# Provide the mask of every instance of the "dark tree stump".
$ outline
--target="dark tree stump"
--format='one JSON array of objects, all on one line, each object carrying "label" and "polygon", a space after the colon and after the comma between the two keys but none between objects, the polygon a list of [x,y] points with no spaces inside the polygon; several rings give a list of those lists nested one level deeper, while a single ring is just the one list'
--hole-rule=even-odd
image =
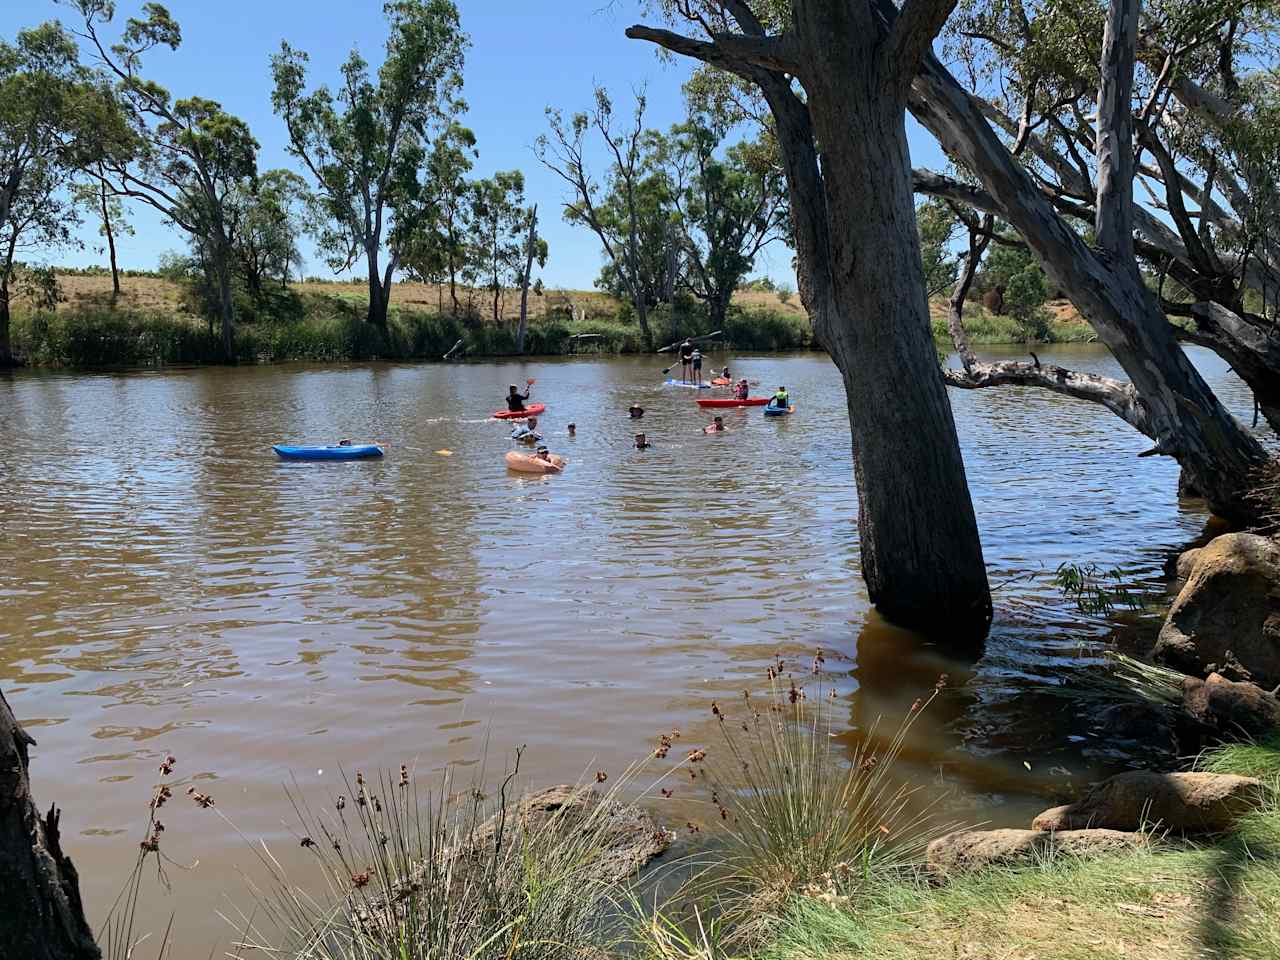
[{"label": "dark tree stump", "polygon": [[36,743],[18,723],[0,691],[0,957],[10,960],[100,960],[101,955],[82,908],[76,869],[60,848],[59,812],[53,805],[46,816],[41,817],[32,799],[28,774],[28,747]]}]

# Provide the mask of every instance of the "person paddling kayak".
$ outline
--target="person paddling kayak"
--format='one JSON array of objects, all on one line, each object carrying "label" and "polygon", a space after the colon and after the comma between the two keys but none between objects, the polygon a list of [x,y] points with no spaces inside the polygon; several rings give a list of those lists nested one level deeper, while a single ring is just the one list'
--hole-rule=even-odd
[{"label": "person paddling kayak", "polygon": [[779,386],[771,399],[769,406],[785,409],[790,407],[789,395],[785,386]]},{"label": "person paddling kayak", "polygon": [[521,395],[516,385],[510,385],[508,394],[506,399],[508,411],[514,413],[520,413],[525,411],[524,402],[529,399],[531,388],[534,381],[530,378],[527,382],[526,390]]}]

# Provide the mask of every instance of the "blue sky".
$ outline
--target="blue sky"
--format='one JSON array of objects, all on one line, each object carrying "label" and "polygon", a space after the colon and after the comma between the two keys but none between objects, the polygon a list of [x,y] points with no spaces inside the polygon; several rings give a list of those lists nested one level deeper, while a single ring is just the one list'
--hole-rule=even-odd
[{"label": "blue sky", "polygon": [[[474,176],[517,167],[526,173],[526,197],[539,203],[541,227],[552,251],[542,278],[548,287],[590,288],[600,268],[599,245],[587,230],[570,227],[561,220],[562,182],[536,162],[530,147],[545,127],[544,109],[550,104],[569,112],[589,106],[593,81],[609,88],[619,110],[630,109],[629,90],[643,84],[648,95],[648,125],[665,128],[682,118],[681,86],[691,70],[687,62],[660,60],[651,45],[623,37],[624,27],[646,19],[639,3],[598,0],[458,0],[463,26],[472,41],[465,72],[466,123],[476,132],[480,154]],[[144,71],[177,96],[198,95],[213,99],[247,121],[261,145],[260,169],[295,165],[287,153],[284,127],[271,111],[268,60],[283,39],[311,55],[311,80],[334,83],[338,66],[354,44],[373,65],[380,62],[386,31],[380,0],[171,0],[166,4],[183,29],[183,44],[176,53],[163,48],[148,54]],[[122,239],[120,257],[123,267],[151,268],[164,251],[184,248],[182,237],[146,210],[137,210],[133,218],[136,235]],[[49,0],[0,0],[0,32],[9,38],[20,28],[56,17],[72,24],[74,12]],[[930,137],[909,121],[914,165],[940,166],[942,156]],[[790,253],[778,244],[758,260],[756,273],[791,280]],[[49,255],[58,262],[81,265],[107,262],[95,250],[96,228],[82,229],[86,249]],[[140,13],[143,0],[117,0],[117,24]],[[308,274],[329,274],[304,241]],[[597,169],[604,168],[604,153],[596,153]]]}]

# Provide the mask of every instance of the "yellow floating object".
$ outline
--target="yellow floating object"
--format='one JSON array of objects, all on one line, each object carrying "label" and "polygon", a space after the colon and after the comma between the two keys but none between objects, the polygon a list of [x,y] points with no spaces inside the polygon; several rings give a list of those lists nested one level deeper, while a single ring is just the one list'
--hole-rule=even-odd
[{"label": "yellow floating object", "polygon": [[549,461],[541,459],[535,456],[512,451],[505,454],[505,459],[508,468],[513,471],[540,474],[561,472],[566,460],[556,455],[551,455]]},{"label": "yellow floating object", "polygon": [[442,449],[435,451],[438,454],[444,456],[452,456],[453,451],[446,449]]}]

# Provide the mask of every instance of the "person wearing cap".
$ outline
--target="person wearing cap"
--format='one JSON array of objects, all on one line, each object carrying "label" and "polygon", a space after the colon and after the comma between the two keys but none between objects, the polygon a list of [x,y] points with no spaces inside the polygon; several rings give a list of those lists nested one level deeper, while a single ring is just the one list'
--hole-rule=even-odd
[{"label": "person wearing cap", "polygon": [[516,413],[525,412],[524,401],[528,399],[530,394],[531,386],[527,386],[523,394],[519,393],[516,385],[509,385],[509,392],[506,398],[509,412]]},{"label": "person wearing cap", "polygon": [[779,386],[772,398],[769,405],[781,409],[786,409],[790,407],[789,395],[785,386]]},{"label": "person wearing cap", "polygon": [[537,447],[535,455],[535,459],[541,460],[549,465],[553,468],[558,471],[562,469],[562,462],[557,462],[553,460],[548,448],[544,444]]},{"label": "person wearing cap", "polygon": [[749,385],[746,378],[741,378],[735,388],[735,399],[742,401],[747,400],[749,395]]},{"label": "person wearing cap", "polygon": [[691,363],[693,375],[692,380],[701,385],[702,379],[702,366],[703,358],[700,350],[694,348],[691,357]]},{"label": "person wearing cap", "polygon": [[709,434],[726,431],[722,416],[716,415],[711,424],[703,428],[703,432]]},{"label": "person wearing cap", "polygon": [[634,403],[628,408],[630,418],[635,419],[640,419],[644,414],[644,408]]},{"label": "person wearing cap", "polygon": [[691,378],[691,367],[694,351],[694,347],[690,339],[686,338],[681,345],[679,349],[682,366],[682,381],[689,382]]},{"label": "person wearing cap", "polygon": [[642,450],[647,449],[653,446],[647,439],[645,433],[635,433],[634,444],[635,449]]},{"label": "person wearing cap", "polygon": [[520,442],[533,443],[542,439],[541,434],[537,433],[536,429],[538,422],[537,417],[530,416],[525,423],[516,426],[511,433],[511,439]]}]

